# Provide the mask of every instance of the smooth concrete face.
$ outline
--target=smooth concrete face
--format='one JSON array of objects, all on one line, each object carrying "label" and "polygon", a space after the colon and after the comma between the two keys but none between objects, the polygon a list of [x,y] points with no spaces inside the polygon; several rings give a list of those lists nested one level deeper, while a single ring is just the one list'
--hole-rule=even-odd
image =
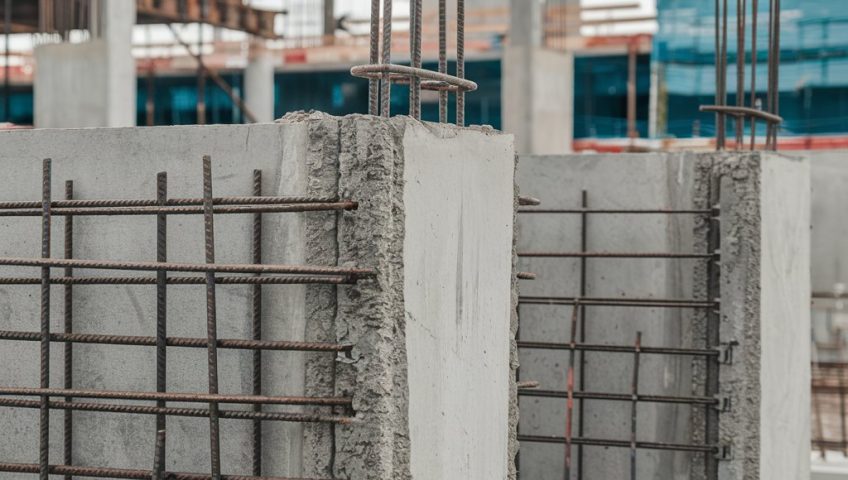
[{"label": "smooth concrete face", "polygon": [[812,265],[812,291],[819,295],[832,295],[837,292],[848,290],[848,250],[845,246],[848,235],[848,222],[844,222],[844,206],[848,200],[848,157],[845,151],[810,151],[797,154],[809,159],[812,179],[812,249],[815,253],[811,259]]},{"label": "smooth concrete face", "polygon": [[[305,125],[266,125],[108,129],[11,131],[0,133],[0,164],[5,172],[2,200],[35,200],[41,197],[41,159],[53,158],[53,198],[63,198],[65,180],[74,180],[75,197],[80,199],[155,198],[157,172],[168,171],[169,197],[198,197],[202,195],[201,155],[212,154],[214,195],[250,195],[253,169],[262,169],[265,195],[300,195],[314,190],[317,177],[311,176],[303,159],[309,155]],[[151,415],[74,412],[75,462],[80,465],[150,469],[153,454],[155,418]],[[74,286],[74,328],[76,332],[152,336],[156,330],[156,294],[154,286]],[[77,344],[74,349],[74,385],[79,388],[155,391],[155,348]],[[148,216],[129,217],[79,217],[74,222],[75,257],[85,259],[155,261],[156,219]],[[306,234],[314,222],[322,232],[333,214],[265,214],[263,244],[265,263],[304,263],[308,258]],[[265,286],[263,333],[267,339],[309,339],[304,307],[309,286]],[[176,417],[168,419],[167,468],[172,471],[204,472],[209,468],[208,419]],[[38,410],[4,408],[0,410],[0,429],[5,435],[0,448],[2,461],[38,463]],[[293,423],[265,422],[265,474],[301,476],[302,426]],[[168,291],[168,336],[206,337],[204,286],[169,286]],[[222,263],[251,263],[251,215],[220,215],[215,218],[216,260]],[[250,286],[218,286],[218,332],[220,338],[250,338],[251,298]],[[266,394],[297,395],[304,393],[304,354],[289,352],[265,352],[263,378]],[[38,331],[38,286],[5,286],[0,289],[0,329]],[[207,388],[205,349],[168,348],[168,390],[175,392],[205,392]],[[1,342],[0,363],[15,367],[0,369],[0,385],[36,387],[39,382],[38,342]],[[197,216],[171,216],[168,221],[168,260],[176,262],[204,263],[204,233],[202,219]],[[0,222],[0,256],[40,257],[40,219],[4,217]],[[222,420],[222,464],[225,472],[251,472],[250,421]],[[220,350],[220,393],[250,393],[250,351]],[[62,412],[52,411],[50,463],[61,463]],[[63,317],[62,286],[54,286],[52,296],[51,330],[61,332]],[[51,350],[51,386],[61,387],[63,346],[55,343]],[[53,255],[61,258],[64,216],[53,219]],[[3,275],[39,276],[38,269],[3,268]],[[75,271],[77,275],[132,275],[126,272]],[[2,474],[5,480],[29,479],[29,475]]]},{"label": "smooth concrete face", "polygon": [[[522,193],[542,199],[542,208],[581,208],[581,191],[586,190],[589,208],[693,208],[694,162],[688,156],[638,155],[523,156],[519,159],[518,180]],[[693,271],[696,260],[647,259],[587,259],[586,264],[586,297],[693,298]],[[689,252],[694,249],[694,217],[685,215],[595,215],[588,217],[586,237],[588,251],[661,252]],[[586,307],[585,343],[633,345],[639,331],[646,346],[669,346],[685,344],[691,312],[678,309],[598,307]],[[519,214],[518,251],[581,251],[580,215]],[[521,296],[580,296],[580,261],[575,259],[520,259],[519,269],[538,273],[538,280],[521,282]],[[689,358],[646,355],[641,360],[639,391],[643,394],[670,395],[692,395],[691,364]],[[679,443],[689,443],[689,407],[676,405],[640,403],[637,411],[639,440]],[[585,392],[629,393],[633,374],[633,355],[590,352],[585,354]],[[570,342],[571,306],[523,305],[519,309],[521,340],[552,342]],[[520,433],[526,435],[564,436],[566,418],[566,399],[521,397]],[[584,437],[610,439],[628,439],[631,431],[630,405],[622,402],[585,401]],[[521,380],[540,380],[542,389],[565,391],[569,352],[521,349]],[[520,477],[538,480],[561,480],[564,469],[564,446],[522,442],[520,452]],[[583,478],[627,478],[630,473],[629,450],[598,447],[583,447]],[[637,461],[638,478],[688,478],[690,454],[639,450]],[[576,401],[574,427],[577,437],[580,405]],[[579,456],[577,446],[572,453],[576,463]]]},{"label": "smooth concrete face", "polygon": [[810,389],[800,387],[810,384],[810,344],[806,339],[810,331],[810,163],[802,158],[769,154],[763,156],[761,166],[761,283],[760,314],[761,356],[760,386],[762,390],[760,444],[760,479],[783,478],[804,479],[810,476],[810,457],[807,447],[810,443]]},{"label": "smooth concrete face", "polygon": [[516,152],[523,155],[539,155],[562,154],[571,152],[573,136],[573,67],[574,59],[572,54],[535,47],[510,45],[505,47],[502,68],[503,87],[501,96],[503,108],[504,131],[515,135]]},{"label": "smooth concrete face", "polygon": [[409,427],[411,447],[411,471],[413,479],[458,479],[477,480],[506,479],[508,474],[508,407],[510,400],[510,342],[512,245],[513,237],[514,155],[511,137],[500,133],[437,128],[412,123],[407,128],[403,139],[405,188],[404,285],[409,392]]}]

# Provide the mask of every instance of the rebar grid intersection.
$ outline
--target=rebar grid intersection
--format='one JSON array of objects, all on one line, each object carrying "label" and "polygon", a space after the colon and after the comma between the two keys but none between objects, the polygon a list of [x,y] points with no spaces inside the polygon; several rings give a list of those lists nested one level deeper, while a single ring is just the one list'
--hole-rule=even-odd
[{"label": "rebar grid intersection", "polygon": [[[42,216],[42,258],[0,258],[0,266],[39,267],[40,277],[0,277],[0,285],[41,285],[41,328],[39,332],[0,331],[0,340],[40,342],[40,384],[38,388],[0,386],[0,407],[40,409],[38,464],[0,463],[0,472],[35,473],[45,480],[50,475],[62,475],[69,480],[75,476],[99,478],[285,480],[289,478],[262,475],[262,423],[268,421],[339,424],[354,423],[351,397],[307,397],[264,395],[262,391],[262,350],[348,353],[353,346],[344,344],[263,339],[262,332],[262,284],[351,284],[373,275],[370,269],[296,265],[262,264],[262,214],[289,212],[332,212],[357,209],[356,202],[325,197],[262,197],[260,170],[254,170],[251,197],[214,197],[212,190],[212,158],[203,156],[203,198],[167,198],[167,173],[158,173],[155,200],[74,200],[72,181],[65,184],[65,200],[52,200],[52,161],[43,160],[42,202],[0,202],[0,216]],[[73,411],[155,415],[156,434],[152,441],[152,470],[137,470],[106,467],[76,466],[73,461]],[[154,336],[133,336],[75,332],[73,322],[73,285],[156,285],[156,331]],[[156,219],[156,262],[122,262],[74,259],[74,217],[94,215],[154,215]],[[73,344],[87,344],[148,346],[156,348],[156,391],[116,391],[73,388]],[[167,417],[197,417],[210,419],[210,473],[166,472]],[[167,337],[167,285],[205,284],[207,338]],[[250,286],[252,294],[251,339],[219,339],[217,333],[216,287],[218,283]],[[253,221],[251,253],[253,263],[244,265],[215,263],[214,214],[251,214]],[[208,392],[167,392],[167,347],[205,348],[207,352]],[[202,214],[204,219],[205,264],[167,262],[167,216]],[[252,421],[252,469],[249,475],[223,475],[220,454],[220,418]],[[251,374],[252,387],[249,394],[221,394],[218,388],[218,347],[252,351]],[[50,463],[49,410],[64,410],[63,464]],[[50,294],[52,285],[64,286],[64,323],[62,332],[50,331]],[[65,344],[63,359],[64,377],[62,388],[50,388],[50,343]],[[64,258],[51,258],[51,223],[56,212],[64,217]],[[76,269],[152,271],[156,276],[133,276],[89,277],[75,276]],[[262,405],[297,405],[326,408],[330,411],[317,413],[264,412]],[[168,407],[167,401],[206,404],[206,408]],[[220,409],[219,404],[252,405],[250,410]],[[171,277],[168,272],[192,272],[204,275]],[[123,404],[118,400],[155,402],[155,405]],[[62,277],[51,277],[52,268],[63,268]],[[32,401],[12,397],[36,397]],[[97,399],[109,402],[79,401]]]}]

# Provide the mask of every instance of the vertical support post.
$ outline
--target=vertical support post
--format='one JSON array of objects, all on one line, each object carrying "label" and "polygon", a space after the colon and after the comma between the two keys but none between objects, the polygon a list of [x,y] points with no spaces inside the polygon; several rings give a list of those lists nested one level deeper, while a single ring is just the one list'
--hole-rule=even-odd
[{"label": "vertical support post", "polygon": [[197,115],[197,124],[201,125],[206,124],[206,114],[205,91],[206,82],[205,81],[205,70],[203,62],[203,49],[204,45],[203,30],[203,24],[198,22],[197,56],[198,64],[196,73],[197,79],[197,103],[196,107]]},{"label": "vertical support post", "polygon": [[[465,79],[465,0],[457,0],[457,72],[456,76],[461,79]],[[465,93],[460,90],[456,92],[456,124],[461,127],[465,126]]]},{"label": "vertical support post", "polygon": [[[167,289],[167,271],[160,269],[157,273],[156,291],[157,299],[156,355],[156,376],[157,392],[167,392],[167,386]],[[160,212],[157,216],[157,236],[156,240],[157,262],[167,262],[167,215]],[[167,206],[167,172],[159,172],[157,176],[157,204],[161,207]],[[156,432],[166,432],[167,417],[162,413],[156,415]],[[164,440],[159,444],[157,436],[156,455],[164,466],[166,460],[166,453]],[[166,408],[166,401],[158,400],[157,407]]]},{"label": "vertical support post", "polygon": [[635,39],[631,38],[628,43],[628,71],[627,94],[627,115],[628,137],[632,140],[638,137],[638,132],[636,127],[637,105],[636,99],[637,63],[637,47]]},{"label": "vertical support post", "polygon": [[[64,437],[64,465],[73,465],[73,410],[68,409],[64,413],[64,425],[63,429]],[[67,283],[64,287],[64,333],[69,334],[73,333],[73,283]],[[73,389],[73,342],[66,342],[64,346],[64,389]],[[73,249],[73,216],[67,215],[64,221],[64,258],[69,259],[74,258]],[[73,181],[68,180],[65,185],[65,199],[70,201],[74,199],[73,186]],[[70,279],[73,275],[73,268],[64,268],[64,276]],[[72,403],[72,397],[65,397],[64,402]],[[72,475],[65,475],[65,480],[72,480]]]},{"label": "vertical support post", "polygon": [[[258,283],[252,286],[252,340],[262,340],[262,286]],[[262,421],[257,419],[253,421],[253,476],[262,476]],[[252,246],[252,260],[254,264],[262,264],[262,213],[255,213],[253,217]],[[252,381],[252,394],[257,396],[262,395],[262,351],[257,349],[253,352]],[[253,189],[252,194],[257,197],[262,195],[262,171],[257,169],[253,173]],[[262,412],[262,404],[253,404],[253,412]]]},{"label": "vertical support post", "polygon": [[[380,12],[380,0],[371,0],[370,40],[369,63],[373,65],[379,63],[379,34]],[[374,116],[379,115],[379,107],[380,85],[379,79],[371,78],[369,81],[369,114]]]},{"label": "vertical support post", "polygon": [[334,43],[336,26],[335,13],[335,0],[324,0],[323,13],[323,34],[324,38],[323,45],[333,45]]},{"label": "vertical support post", "polygon": [[[392,8],[393,0],[384,0],[383,21],[383,37],[382,64],[387,65],[391,63],[392,33]],[[382,116],[386,118],[390,116],[391,107],[390,103],[391,99],[391,78],[389,73],[384,73],[382,80]]]},{"label": "vertical support post", "polygon": [[[580,216],[581,253],[588,252],[588,214],[586,210],[588,207],[588,193],[585,189],[581,191],[581,206],[583,211]],[[584,255],[579,259],[580,271],[580,294],[581,298],[587,297],[587,259]],[[585,391],[585,352],[581,350],[580,355],[579,385],[580,391]],[[580,343],[585,344],[587,339],[586,332],[586,311],[584,307],[580,313]],[[584,437],[584,407],[585,401],[581,398],[579,409],[578,436]],[[582,468],[583,464],[583,446],[578,444],[577,455],[577,478],[582,480],[583,476]]]},{"label": "vertical support post", "polygon": [[570,342],[569,363],[567,374],[567,409],[565,438],[566,442],[565,455],[565,465],[564,480],[571,480],[572,455],[572,435],[574,404],[574,385],[577,336],[578,322],[579,313],[582,309],[580,303],[581,298],[577,298],[574,303],[571,320]]},{"label": "vertical support post", "polygon": [[[208,394],[218,394],[217,326],[216,311],[216,280],[214,271],[206,271],[207,322],[208,383]],[[211,157],[207,155],[203,157],[203,182],[205,245],[205,257],[207,265],[215,263],[213,204]],[[210,417],[210,455],[212,480],[221,480],[219,419],[218,402],[213,401],[209,403]]]},{"label": "vertical support post", "polygon": [[637,423],[638,389],[639,375],[642,333],[638,331],[635,344],[634,365],[632,380],[631,393],[632,397],[631,406],[631,427],[630,450],[630,458],[631,462],[630,475],[630,480],[636,480],[637,476]]},{"label": "vertical support post", "polygon": [[[446,23],[447,11],[446,0],[439,0],[439,73],[447,74],[447,27]],[[439,123],[447,123],[448,113],[448,91],[439,91]]]},{"label": "vertical support post", "polygon": [[[40,344],[40,388],[45,389],[49,388],[50,347],[50,267],[41,267],[41,321]],[[44,159],[43,164],[42,205],[42,258],[51,258],[51,196],[52,168],[50,159]],[[39,450],[39,480],[49,480],[49,398],[46,394],[40,397],[40,427]]]},{"label": "vertical support post", "polygon": [[4,104],[4,119],[7,123],[11,121],[10,110],[10,63],[9,65],[10,57],[10,38],[11,30],[12,0],[5,0],[4,17]]}]

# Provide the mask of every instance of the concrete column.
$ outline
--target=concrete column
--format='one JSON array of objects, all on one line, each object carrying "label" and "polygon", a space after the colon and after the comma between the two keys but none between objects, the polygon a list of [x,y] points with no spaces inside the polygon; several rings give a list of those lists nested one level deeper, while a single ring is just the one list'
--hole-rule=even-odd
[{"label": "concrete column", "polygon": [[135,62],[131,54],[132,30],[135,24],[136,10],[135,2],[101,1],[92,2],[91,29],[92,40],[78,44],[56,44],[40,46],[35,49],[35,55],[37,68],[34,83],[35,107],[35,126],[41,128],[93,127],[98,126],[120,127],[136,125],[136,98],[137,92]]},{"label": "concrete column", "polygon": [[510,41],[504,51],[502,66],[502,114],[504,131],[515,134],[516,151],[522,154],[560,154],[570,152],[573,135],[573,54],[543,48],[543,4],[538,0],[511,0]]},{"label": "concrete column", "polygon": [[275,99],[274,94],[274,63],[270,52],[260,46],[252,45],[248,64],[245,73],[245,104],[256,117],[258,122],[272,122],[274,118]]}]

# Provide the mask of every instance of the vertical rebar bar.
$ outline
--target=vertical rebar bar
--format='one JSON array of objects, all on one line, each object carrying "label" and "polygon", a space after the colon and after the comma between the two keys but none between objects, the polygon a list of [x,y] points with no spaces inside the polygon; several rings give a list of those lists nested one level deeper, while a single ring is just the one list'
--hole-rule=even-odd
[{"label": "vertical rebar bar", "polygon": [[[392,35],[392,8],[393,0],[384,0],[383,19],[383,34],[382,65],[388,65],[391,63]],[[391,75],[387,72],[383,74],[382,83],[382,97],[381,101],[382,105],[382,116],[387,118],[390,116],[391,108],[390,102],[391,100]]]},{"label": "vertical rebar bar", "polygon": [[[461,79],[465,79],[465,0],[457,0],[457,57],[456,76]],[[456,124],[461,127],[465,126],[465,94],[461,89],[456,92]]]},{"label": "vertical rebar bar", "polygon": [[[721,59],[721,82],[720,105],[724,106],[728,105],[727,90],[728,38],[728,0],[723,0],[722,9],[722,20],[721,24],[722,36]],[[720,138],[720,149],[726,149],[726,115],[722,113],[719,118],[720,124],[719,132]]]},{"label": "vertical rebar bar", "polygon": [[[721,64],[720,19],[721,14],[720,5],[720,0],[715,0],[715,74],[715,83],[716,87],[715,96],[715,105],[721,105]],[[720,127],[722,123],[722,113],[716,112],[715,116],[716,128],[716,149],[722,150]]]},{"label": "vertical rebar bar", "polygon": [[570,343],[571,349],[569,355],[569,363],[567,371],[567,403],[566,408],[567,412],[566,419],[565,438],[566,442],[565,455],[565,465],[564,480],[571,480],[572,452],[572,439],[573,415],[575,378],[575,368],[577,335],[579,312],[581,311],[580,298],[576,299],[573,307],[571,320]]},{"label": "vertical rebar bar", "polygon": [[[774,75],[773,79],[774,99],[773,112],[776,116],[780,114],[779,83],[780,57],[780,36],[781,28],[780,24],[781,10],[781,0],[774,0],[774,25],[774,39],[773,44],[775,61],[774,64]],[[772,137],[772,150],[778,150],[777,141],[778,132],[780,125],[774,123]]]},{"label": "vertical rebar bar", "polygon": [[[167,271],[161,269],[157,274],[156,288],[157,306],[156,351],[156,376],[157,392],[167,392],[167,386],[167,290]],[[156,248],[158,262],[167,262],[167,214],[157,214],[157,225]],[[163,206],[167,205],[167,172],[159,172],[157,176],[157,188],[156,197],[158,205]],[[160,413],[156,417],[156,432],[162,432],[166,430],[167,420],[166,416]],[[161,445],[157,443],[157,450],[156,454],[164,465],[166,458],[165,444],[163,440]],[[157,407],[166,408],[166,401],[158,400]]]},{"label": "vertical rebar bar", "polygon": [[[252,340],[262,340],[262,288],[261,284],[254,284],[252,288]],[[253,476],[262,476],[262,421],[257,419],[253,421]],[[262,213],[255,213],[253,217],[252,244],[252,260],[254,264],[262,264]],[[262,395],[262,351],[258,349],[253,352],[252,379],[252,395]],[[262,196],[262,171],[257,169],[253,173],[253,187],[252,194],[257,197]],[[262,404],[256,404],[252,406],[254,412],[262,412]]]},{"label": "vertical rebar bar", "polygon": [[631,392],[632,397],[631,408],[631,427],[630,450],[630,480],[636,480],[637,476],[637,421],[638,389],[639,375],[641,344],[642,332],[637,332],[635,344],[634,363]]},{"label": "vertical rebar bar", "polygon": [[[41,267],[41,328],[40,351],[40,388],[49,388],[50,338],[50,267]],[[44,159],[43,164],[42,203],[42,258],[50,258],[51,254],[51,194],[52,168],[50,159]],[[49,397],[45,395],[40,397],[40,430],[39,453],[39,474],[40,480],[49,480]]]},{"label": "vertical rebar bar", "polygon": [[[767,111],[771,113],[775,113],[775,104],[774,100],[775,92],[773,86],[773,82],[775,74],[775,15],[775,0],[769,0],[769,14],[768,37],[769,45],[768,52]],[[775,127],[773,123],[769,123],[767,128],[766,141],[766,149],[773,149],[773,143],[772,143]]]},{"label": "vertical rebar bar", "polygon": [[206,114],[205,91],[206,84],[205,77],[205,73],[206,73],[203,62],[203,41],[203,24],[198,22],[197,56],[198,62],[196,74],[197,101],[196,105],[197,123],[198,124],[202,125],[206,123]]},{"label": "vertical rebar bar", "polygon": [[[588,216],[587,212],[589,204],[587,190],[581,190],[581,206],[583,211],[580,215],[581,254],[588,251]],[[582,256],[579,261],[580,273],[580,297],[584,299],[587,295],[587,258]],[[581,351],[580,356],[579,385],[580,391],[585,391],[585,371],[586,367],[585,356],[586,352]],[[585,344],[587,339],[586,334],[586,309],[582,308],[580,314],[580,340],[581,344]],[[579,408],[578,419],[578,436],[583,437],[584,433],[584,411],[585,401],[581,399]],[[577,478],[582,480],[583,454],[583,446],[578,444],[577,453]]]},{"label": "vertical rebar bar", "polygon": [[[714,211],[707,220],[707,252],[711,253],[719,251],[721,238],[719,213],[720,198],[720,184],[717,178],[710,178],[709,207]],[[705,320],[705,348],[714,349],[720,347],[720,311],[708,308]],[[720,284],[720,268],[719,257],[708,260],[707,267],[707,299],[721,298]],[[705,396],[714,397],[719,394],[719,364],[717,358],[706,359]],[[711,405],[705,408],[705,439],[707,444],[716,445],[719,441],[718,410]],[[705,454],[705,474],[707,479],[718,479],[718,455]]]},{"label": "vertical rebar bar", "polygon": [[4,121],[11,122],[10,108],[11,104],[10,92],[11,88],[10,79],[10,41],[11,27],[12,5],[12,0],[5,0],[4,17],[4,104]]},{"label": "vertical rebar bar", "polygon": [[[208,383],[208,394],[218,394],[217,326],[216,313],[216,287],[214,271],[206,271],[207,322]],[[211,264],[215,262],[212,178],[211,167],[211,157],[206,154],[203,158],[204,229],[205,233],[205,251],[206,263]],[[212,480],[221,480],[219,418],[218,403],[213,401],[209,403],[210,419],[210,455]]]},{"label": "vertical rebar bar", "polygon": [[[439,0],[439,73],[447,74],[447,7],[446,0]],[[448,91],[439,91],[439,123],[447,123],[448,113]]]},{"label": "vertical rebar bar", "polygon": [[152,480],[165,480],[165,459],[162,454],[165,450],[166,434],[166,430],[157,430],[154,452],[154,463],[152,473]]},{"label": "vertical rebar bar", "polygon": [[[744,89],[745,73],[745,61],[746,57],[745,46],[746,16],[745,17],[746,6],[746,0],[737,0],[737,80],[736,105],[743,108],[745,101],[745,93]],[[744,140],[743,135],[744,135],[745,119],[743,116],[737,116],[735,121],[736,135],[736,151],[742,148]]]},{"label": "vertical rebar bar", "polygon": [[[379,63],[379,32],[380,10],[380,0],[371,0],[370,38],[369,62],[373,65]],[[380,83],[378,79],[373,78],[369,80],[369,114],[374,116],[379,115],[379,107]]]},{"label": "vertical rebar bar", "polygon": [[[64,412],[64,420],[63,435],[64,443],[63,447],[64,465],[73,465],[73,411],[69,409]],[[70,283],[64,286],[64,334],[73,333],[73,287]],[[69,342],[64,345],[64,370],[63,381],[65,389],[73,389],[73,343]],[[73,259],[73,216],[65,216],[64,223],[64,258]],[[65,200],[73,200],[73,181],[68,180],[65,185]],[[73,276],[73,268],[64,268],[64,276],[68,278]],[[64,401],[69,403],[73,401],[72,397],[65,397]],[[72,480],[72,475],[65,475],[65,480]]]},{"label": "vertical rebar bar", "polygon": [[[757,108],[757,88],[756,84],[757,70],[757,59],[758,55],[757,48],[757,31],[759,0],[752,0],[752,31],[751,78],[750,108]],[[756,118],[751,117],[751,151],[755,150],[756,146]]]},{"label": "vertical rebar bar", "polygon": [[[412,57],[413,67],[421,69],[422,65],[422,19],[423,15],[422,6],[422,0],[414,0],[413,6],[414,14],[413,20],[414,22],[414,47]],[[421,79],[417,76],[413,76],[410,83],[411,95],[413,102],[411,106],[412,114],[413,118],[420,120],[421,116],[421,102],[420,98],[421,88]]]}]

